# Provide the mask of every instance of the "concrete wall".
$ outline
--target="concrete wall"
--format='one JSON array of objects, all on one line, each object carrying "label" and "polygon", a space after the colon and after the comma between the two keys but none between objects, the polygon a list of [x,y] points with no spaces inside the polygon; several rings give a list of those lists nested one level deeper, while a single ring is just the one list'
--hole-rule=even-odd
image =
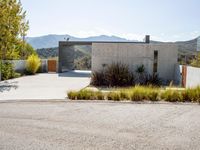
[{"label": "concrete wall", "polygon": [[200,86],[200,68],[193,67],[187,66],[186,82],[186,88],[188,88]]},{"label": "concrete wall", "polygon": [[[20,73],[24,73],[24,72],[26,68],[26,60],[11,60],[13,61],[9,61],[13,63],[14,69],[16,72]],[[41,72],[47,72],[48,69],[48,65],[47,60],[43,59],[42,61],[41,59]]]},{"label": "concrete wall", "polygon": [[103,64],[110,65],[108,64],[119,62],[126,64],[130,67],[130,70],[135,71],[137,67],[143,64],[145,66],[146,70],[149,74],[153,73],[154,49],[158,51],[158,72],[159,76],[165,80],[174,80],[175,72],[175,66],[177,65],[178,49],[176,45],[170,44],[150,44],[142,43],[144,44],[138,43],[93,43],[92,46],[92,71],[99,71],[103,69]]}]

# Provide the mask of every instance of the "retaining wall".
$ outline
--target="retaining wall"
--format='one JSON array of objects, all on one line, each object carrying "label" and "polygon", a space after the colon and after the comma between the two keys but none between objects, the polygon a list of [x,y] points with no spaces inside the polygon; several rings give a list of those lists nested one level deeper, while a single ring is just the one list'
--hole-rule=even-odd
[{"label": "retaining wall", "polygon": [[[10,60],[9,62],[13,63],[14,70],[19,73],[24,73],[26,69],[26,60]],[[47,72],[48,70],[48,65],[47,61],[49,60],[44,59],[42,60],[41,61],[41,66],[39,71],[42,72]]]}]

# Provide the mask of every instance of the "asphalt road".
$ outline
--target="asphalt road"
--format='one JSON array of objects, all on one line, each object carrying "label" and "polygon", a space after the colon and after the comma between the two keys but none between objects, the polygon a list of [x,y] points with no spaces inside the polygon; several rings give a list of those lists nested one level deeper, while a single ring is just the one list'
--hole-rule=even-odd
[{"label": "asphalt road", "polygon": [[93,150],[98,149],[115,150],[119,149],[123,150],[144,149],[148,150],[150,149],[155,150],[160,149],[200,150],[200,106],[196,104],[181,104],[177,105],[173,104],[131,104],[117,103],[75,102],[21,102],[0,103],[0,150],[31,150],[46,149],[51,150],[89,149]]}]

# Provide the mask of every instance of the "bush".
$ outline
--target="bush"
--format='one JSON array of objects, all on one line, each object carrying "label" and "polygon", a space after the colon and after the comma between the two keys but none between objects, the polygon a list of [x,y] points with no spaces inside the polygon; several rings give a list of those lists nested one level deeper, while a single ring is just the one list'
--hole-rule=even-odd
[{"label": "bush", "polygon": [[77,93],[79,92],[71,91],[67,93],[69,99],[74,100],[78,99],[77,98]]},{"label": "bush", "polygon": [[200,87],[195,88],[191,89],[187,89],[182,91],[174,90],[167,90],[162,92],[161,89],[150,86],[136,86],[132,88],[130,88],[116,89],[116,90],[107,94],[105,93],[92,91],[90,90],[83,90],[76,92],[72,91],[68,93],[68,95],[69,99],[76,100],[105,100],[106,97],[108,101],[109,100],[112,100],[117,101],[124,100],[141,101],[146,100],[155,101],[162,100],[170,102],[185,102],[187,101],[192,102],[196,102],[200,103]]},{"label": "bush", "polygon": [[159,78],[158,74],[156,74],[150,75],[148,74],[145,76],[144,83],[146,85],[160,86],[162,84],[162,80]]},{"label": "bush", "polygon": [[120,94],[117,92],[110,92],[109,94],[108,92],[107,99],[110,100],[119,101],[120,99]]},{"label": "bush", "polygon": [[158,101],[159,99],[159,92],[156,90],[152,90],[154,91],[150,91],[148,94],[148,100],[154,101]]},{"label": "bush", "polygon": [[41,64],[41,62],[40,58],[36,55],[33,54],[29,56],[27,60],[26,67],[27,72],[30,74],[35,74],[38,70]]},{"label": "bush", "polygon": [[22,75],[20,73],[16,73],[14,70],[13,64],[9,62],[4,62],[1,67],[1,72],[2,70],[1,75],[2,73],[2,79],[5,80],[6,80],[19,77]]},{"label": "bush", "polygon": [[123,100],[130,100],[130,96],[129,92],[124,91],[120,91],[120,99]]},{"label": "bush", "polygon": [[101,72],[93,72],[91,78],[91,83],[89,84],[96,86],[101,86],[106,85],[105,80],[104,74],[103,71]]},{"label": "bush", "polygon": [[112,87],[117,86],[131,86],[135,84],[135,81],[134,74],[130,72],[127,65],[124,65],[120,63],[114,63],[106,67],[105,70],[100,72],[93,72],[91,79],[91,85],[98,86],[108,86]]},{"label": "bush", "polygon": [[145,99],[146,98],[145,93],[139,90],[134,90],[131,95],[131,100],[134,101],[141,101]]},{"label": "bush", "polygon": [[104,100],[104,94],[101,92],[97,92],[95,93],[96,99],[97,100]]},{"label": "bush", "polygon": [[196,87],[198,88],[188,89],[184,90],[182,93],[183,101],[194,102],[200,102],[200,87]]},{"label": "bush", "polygon": [[134,76],[129,70],[128,66],[120,63],[112,63],[111,65],[107,66],[105,73],[105,79],[109,87],[110,86],[125,86],[134,85]]},{"label": "bush", "polygon": [[131,88],[126,92],[130,93],[130,97],[132,101],[140,101],[145,100],[158,101],[159,99],[159,90],[157,88],[150,86],[136,86],[133,88]]},{"label": "bush", "polygon": [[71,91],[66,94],[68,94],[68,98],[72,100],[104,100],[104,94],[101,92],[97,92],[89,90],[82,90],[77,92],[75,91]]},{"label": "bush", "polygon": [[182,92],[175,90],[168,90],[164,91],[161,95],[161,98],[166,101],[171,102],[182,102],[183,101]]}]

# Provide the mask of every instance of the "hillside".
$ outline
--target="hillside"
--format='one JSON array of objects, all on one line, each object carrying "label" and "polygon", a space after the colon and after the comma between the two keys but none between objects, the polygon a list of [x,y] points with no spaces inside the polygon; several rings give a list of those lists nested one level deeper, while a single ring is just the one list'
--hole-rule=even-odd
[{"label": "hillside", "polygon": [[[75,69],[78,70],[90,70],[91,68],[91,46],[75,46],[75,52],[74,61]],[[58,47],[54,47],[56,48],[47,48],[37,49],[36,52],[38,53],[39,57],[43,59],[56,58],[58,57]]]}]

